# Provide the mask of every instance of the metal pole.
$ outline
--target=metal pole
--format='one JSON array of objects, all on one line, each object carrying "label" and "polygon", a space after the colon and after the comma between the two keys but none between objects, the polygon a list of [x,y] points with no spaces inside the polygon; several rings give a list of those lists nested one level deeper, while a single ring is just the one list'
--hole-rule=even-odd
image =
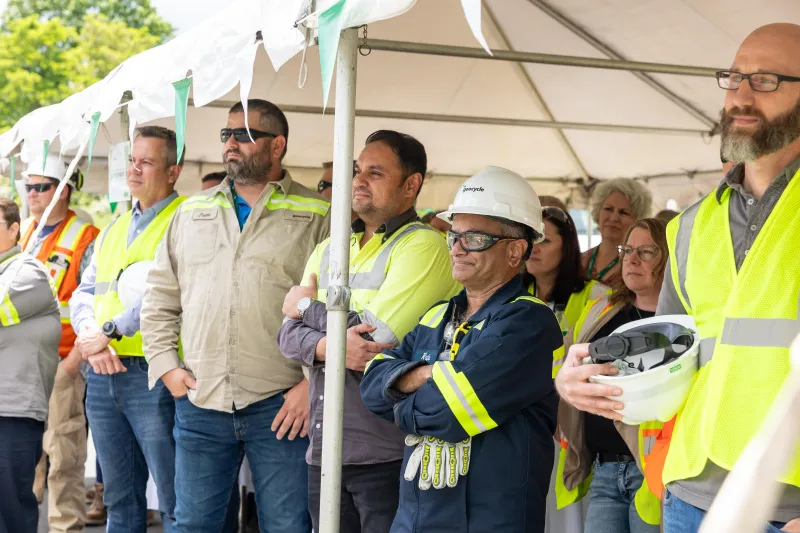
[{"label": "metal pole", "polygon": [[343,409],[347,320],[350,300],[349,277],[349,241],[351,214],[352,165],[354,149],[355,100],[357,63],[357,29],[347,29],[342,32],[338,50],[336,85],[336,108],[340,111],[335,115],[334,132],[333,191],[331,226],[330,281],[327,296],[328,320],[323,419],[325,425],[322,446],[320,509],[320,533],[339,533],[342,454]]},{"label": "metal pole", "polygon": [[595,58],[500,50],[493,50],[490,57],[483,48],[464,47],[435,44],[375,39],[369,39],[368,44],[371,49],[375,50],[455,57],[543,64],[566,66],[617,70],[706,77],[714,77],[718,68],[702,67],[644,62],[639,62],[615,59]]},{"label": "metal pole", "polygon": [[[466,124],[506,126],[528,127],[571,130],[580,130],[631,133],[699,136],[710,136],[712,131],[699,128],[683,128],[627,125],[569,122],[526,119],[501,118],[478,116],[452,115],[359,109],[354,113],[357,117],[423,121]],[[295,105],[282,105],[281,109],[286,113],[317,114],[323,114],[323,107]],[[325,114],[335,114],[337,110],[327,107]]]}]

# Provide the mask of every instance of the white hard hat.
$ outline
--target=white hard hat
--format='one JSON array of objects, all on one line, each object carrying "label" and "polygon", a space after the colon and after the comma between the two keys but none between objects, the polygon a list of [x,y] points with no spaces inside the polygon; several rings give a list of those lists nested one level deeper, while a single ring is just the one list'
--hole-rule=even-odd
[{"label": "white hard hat", "polygon": [[125,268],[118,278],[118,292],[120,300],[125,308],[130,308],[140,302],[144,295],[146,279],[154,263],[151,259],[134,263]]},{"label": "white hard hat", "polygon": [[537,234],[534,243],[541,242],[544,238],[544,229],[541,204],[535,191],[522,176],[504,168],[493,166],[488,166],[470,178],[461,186],[448,210],[437,216],[451,224],[455,214],[471,214],[501,218],[522,224],[532,229]]},{"label": "white hard hat", "polygon": [[616,334],[651,331],[655,333],[664,332],[671,337],[672,346],[653,347],[648,351],[622,358],[630,365],[643,371],[630,375],[607,376],[601,375],[591,377],[589,382],[619,387],[623,395],[608,398],[622,402],[624,407],[619,413],[623,415],[623,423],[636,425],[649,421],[667,422],[682,408],[698,369],[698,362],[700,339],[693,317],[686,315],[665,315],[632,322],[620,327],[605,339],[608,351],[619,354],[626,349],[636,351],[634,344],[642,339],[628,338]]},{"label": "white hard hat", "polygon": [[60,181],[64,179],[67,170],[67,166],[63,160],[56,154],[48,154],[44,161],[41,155],[29,162],[26,169],[21,175],[26,178],[32,175],[56,179]]}]

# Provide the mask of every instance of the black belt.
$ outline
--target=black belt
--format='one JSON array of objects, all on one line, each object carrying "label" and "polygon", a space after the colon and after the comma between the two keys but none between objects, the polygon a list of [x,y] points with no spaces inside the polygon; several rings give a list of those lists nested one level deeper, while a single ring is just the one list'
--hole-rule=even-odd
[{"label": "black belt", "polygon": [[598,462],[603,463],[611,462],[622,463],[626,463],[635,462],[635,458],[631,455],[627,454],[619,454],[613,453],[601,452],[597,454]]}]

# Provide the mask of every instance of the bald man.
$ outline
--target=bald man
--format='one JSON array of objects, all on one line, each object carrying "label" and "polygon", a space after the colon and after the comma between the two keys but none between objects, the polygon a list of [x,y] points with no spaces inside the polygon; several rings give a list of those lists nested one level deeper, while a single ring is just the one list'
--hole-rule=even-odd
[{"label": "bald man", "polygon": [[[800,25],[775,24],[756,29],[742,44],[729,71],[717,73],[719,87],[725,90],[725,104],[721,115],[722,157],[736,163],[716,190],[671,222],[668,231],[670,257],[658,306],[658,315],[687,314],[694,316],[701,339],[699,373],[676,420],[665,460],[645,460],[645,473],[651,491],[665,483],[662,520],[664,533],[695,533],[727,475],[762,422],[789,370],[789,343],[800,331],[798,304],[800,292],[800,72]],[[579,408],[619,421],[620,402],[600,398],[617,394],[616,388],[587,384],[587,376],[606,372],[578,363],[589,352],[585,346],[573,346],[555,384],[564,399]],[[800,447],[782,479],[783,496],[763,531],[800,531]]]}]

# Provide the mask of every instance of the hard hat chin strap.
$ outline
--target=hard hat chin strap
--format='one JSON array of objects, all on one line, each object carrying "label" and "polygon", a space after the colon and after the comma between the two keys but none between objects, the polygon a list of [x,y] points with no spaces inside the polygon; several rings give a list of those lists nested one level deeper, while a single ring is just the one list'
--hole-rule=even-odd
[{"label": "hard hat chin strap", "polygon": [[590,344],[589,352],[593,362],[597,364],[609,363],[614,361],[632,356],[639,356],[655,350],[664,350],[664,355],[661,361],[649,367],[648,370],[661,366],[683,355],[694,343],[694,335],[693,331],[678,324],[667,323],[663,324],[650,324],[608,336],[597,340]]}]

